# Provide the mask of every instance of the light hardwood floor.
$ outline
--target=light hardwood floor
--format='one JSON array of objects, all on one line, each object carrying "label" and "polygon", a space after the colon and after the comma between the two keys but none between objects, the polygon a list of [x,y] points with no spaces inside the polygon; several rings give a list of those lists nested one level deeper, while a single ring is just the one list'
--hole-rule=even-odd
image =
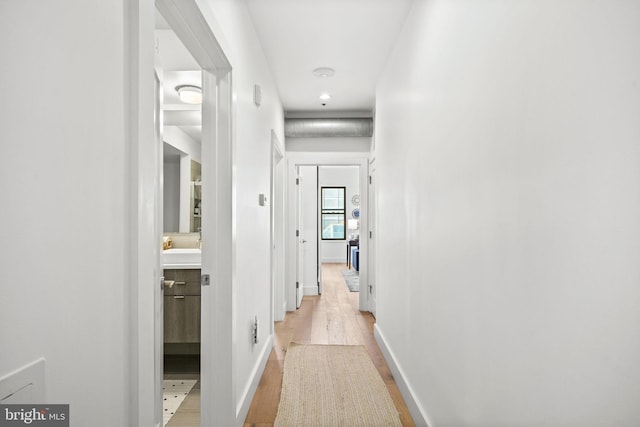
[{"label": "light hardwood floor", "polygon": [[294,312],[287,313],[284,321],[275,323],[274,346],[245,421],[244,427],[263,427],[272,426],[275,420],[281,392],[285,352],[290,342],[309,344],[326,344],[365,345],[374,363],[386,385],[397,409],[403,426],[415,426],[389,369],[373,336],[373,327],[375,320],[372,315],[358,310],[358,292],[349,292],[340,272],[347,269],[346,264],[323,264],[322,270],[323,284],[323,292],[321,296],[304,297],[300,308]]}]

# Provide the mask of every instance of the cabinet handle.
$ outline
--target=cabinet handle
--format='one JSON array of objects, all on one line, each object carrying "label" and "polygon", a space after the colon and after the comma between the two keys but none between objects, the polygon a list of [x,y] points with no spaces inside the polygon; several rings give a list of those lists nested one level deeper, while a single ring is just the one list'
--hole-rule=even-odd
[{"label": "cabinet handle", "polygon": [[183,299],[186,297],[183,295],[176,295],[175,294],[174,299]]}]

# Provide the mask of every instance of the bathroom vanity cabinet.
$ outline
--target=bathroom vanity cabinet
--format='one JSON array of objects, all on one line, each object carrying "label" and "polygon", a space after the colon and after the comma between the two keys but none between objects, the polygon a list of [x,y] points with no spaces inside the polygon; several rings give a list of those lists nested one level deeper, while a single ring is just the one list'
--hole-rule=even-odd
[{"label": "bathroom vanity cabinet", "polygon": [[200,343],[201,303],[200,269],[164,269],[166,283],[174,282],[171,286],[165,284],[164,295],[164,343]]}]

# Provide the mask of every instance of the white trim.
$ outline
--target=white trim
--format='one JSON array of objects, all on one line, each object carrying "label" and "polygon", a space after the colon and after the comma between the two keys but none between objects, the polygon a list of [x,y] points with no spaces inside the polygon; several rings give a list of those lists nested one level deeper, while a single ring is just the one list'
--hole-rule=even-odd
[{"label": "white trim", "polygon": [[330,258],[332,257],[322,258],[321,261],[322,264],[327,263],[340,263],[344,264],[347,262],[346,255],[341,257],[336,257]]},{"label": "white trim", "polygon": [[202,309],[201,324],[201,426],[230,426],[235,422],[235,393],[234,356],[235,352],[234,333],[234,309],[236,297],[235,282],[236,245],[235,226],[235,181],[233,172],[235,163],[235,151],[232,139],[232,111],[231,96],[232,92],[231,73],[222,69],[215,74],[203,71],[203,92],[217,94],[203,102],[202,150],[203,154],[202,179],[203,183],[202,250],[202,274],[210,274],[211,285],[202,287],[201,303]]},{"label": "white trim", "polygon": [[318,288],[317,284],[312,285],[314,286],[302,286],[304,296],[313,296],[318,295]]},{"label": "white trim", "polygon": [[[203,218],[202,272],[211,274],[212,285],[202,289],[202,330],[201,399],[206,402],[201,408],[201,425],[233,425],[235,421],[235,400],[233,325],[235,250],[234,215],[234,150],[232,127],[233,117],[231,66],[219,45],[196,0],[157,0],[156,6],[203,70],[203,159],[210,167],[203,169],[203,181],[210,182],[207,202],[212,207]],[[158,377],[157,363],[151,363],[163,351],[156,349],[154,342],[155,314],[154,299],[161,290],[159,281],[161,237],[149,218],[155,219],[159,208],[155,189],[160,188],[156,164],[159,148],[155,146],[153,115],[154,25],[155,9],[153,0],[134,0],[129,2],[125,17],[127,46],[126,71],[129,96],[126,115],[130,151],[127,224],[130,235],[123,254],[127,262],[131,294],[129,299],[131,360],[130,371],[131,401],[129,405],[130,425],[148,426],[156,425],[157,389],[162,385],[162,376]]]},{"label": "white trim", "polygon": [[244,425],[250,406],[264,371],[273,347],[273,335],[269,335],[267,341],[262,350],[257,362],[252,371],[247,386],[240,399],[236,415],[236,426],[241,427]]},{"label": "white trim", "polygon": [[[271,230],[270,237],[270,255],[271,259],[270,266],[272,310],[271,317],[271,332],[274,332],[273,321],[283,321],[286,313],[285,292],[284,284],[285,276],[285,224],[284,219],[286,210],[285,205],[285,166],[283,150],[280,142],[273,128],[271,134],[271,164],[270,173],[271,177],[270,194],[270,226]],[[284,305],[285,309],[279,309]]]},{"label": "white trim", "polygon": [[422,426],[426,427],[432,425],[426,412],[416,397],[414,392],[401,367],[394,355],[377,323],[374,326],[374,336],[390,370],[407,406],[416,426]]},{"label": "white trim", "polygon": [[127,50],[125,61],[125,71],[128,97],[125,114],[129,152],[128,175],[126,188],[128,204],[126,215],[128,241],[124,246],[123,254],[126,264],[130,292],[129,299],[130,388],[129,419],[131,425],[150,426],[162,421],[162,415],[157,419],[157,390],[156,364],[154,299],[159,288],[159,266],[161,237],[157,235],[157,227],[148,220],[156,218],[154,199],[157,173],[155,149],[156,138],[153,120],[155,99],[154,86],[154,24],[155,10],[153,0],[134,0],[127,3],[125,13]]},{"label": "white trim", "polygon": [[[290,261],[295,259],[297,240],[295,234],[296,227],[295,218],[296,207],[295,198],[295,191],[296,167],[306,165],[330,165],[359,166],[359,183],[362,207],[368,206],[368,194],[367,190],[369,153],[355,152],[334,153],[320,152],[286,152],[287,176],[287,197],[286,256],[288,268],[286,274],[287,311],[295,311],[295,297],[296,263]],[[367,283],[367,270],[368,266],[367,257],[360,256],[360,283]],[[359,292],[359,310],[368,312],[369,292]],[[366,209],[361,209],[360,228],[364,230],[368,229],[368,214]],[[368,239],[360,239],[360,249],[362,253],[367,253],[368,247]],[[294,305],[288,302],[294,300]]]}]

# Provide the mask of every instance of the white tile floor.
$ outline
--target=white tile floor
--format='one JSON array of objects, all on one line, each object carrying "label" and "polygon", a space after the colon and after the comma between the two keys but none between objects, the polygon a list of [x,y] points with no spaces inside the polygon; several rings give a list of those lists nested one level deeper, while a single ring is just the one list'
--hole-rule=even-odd
[{"label": "white tile floor", "polygon": [[166,426],[169,421],[178,409],[197,381],[198,380],[178,380],[172,379],[170,380],[163,380],[163,427]]}]

